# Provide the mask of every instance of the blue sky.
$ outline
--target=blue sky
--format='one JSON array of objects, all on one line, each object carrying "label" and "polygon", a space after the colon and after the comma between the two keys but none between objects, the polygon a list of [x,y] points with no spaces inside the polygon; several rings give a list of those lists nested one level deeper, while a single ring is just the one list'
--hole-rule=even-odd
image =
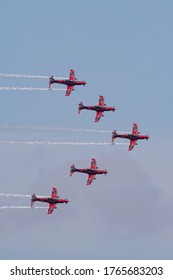
[{"label": "blue sky", "polygon": [[[1,73],[8,73],[56,76],[68,77],[70,68],[75,69],[77,78],[88,81],[86,87],[77,87],[70,97],[65,97],[65,92],[0,92],[0,122],[21,125],[44,126],[53,126],[69,128],[81,128],[110,130],[131,131],[133,122],[138,123],[140,132],[150,136],[149,142],[141,141],[130,154],[127,150],[128,146],[82,146],[32,146],[0,145],[0,167],[1,171],[0,182],[0,192],[6,193],[37,194],[50,195],[52,185],[57,187],[60,196],[70,199],[69,205],[60,205],[52,215],[48,216],[45,209],[31,210],[0,210],[0,218],[3,225],[0,235],[0,259],[172,259],[173,230],[172,223],[173,198],[172,183],[172,101],[172,78],[173,46],[172,29],[173,25],[172,12],[173,5],[172,1],[91,1],[38,1],[18,1],[1,2],[0,21],[0,32],[1,40],[0,49]],[[111,140],[111,134],[25,131],[12,130],[8,131],[1,130],[1,139],[35,140],[90,141],[102,142]],[[71,178],[69,174],[69,168],[72,163],[80,167],[88,167],[92,157],[96,157],[99,167],[109,170],[108,176],[99,176],[88,189],[86,185],[86,175],[76,174]],[[95,112],[84,111],[78,116],[77,108],[80,101],[87,105],[97,104],[100,93],[104,95],[106,104],[115,106],[118,110],[105,114],[98,124],[94,123]],[[48,80],[10,79],[0,78],[0,86],[20,86],[47,87]],[[0,197],[0,205],[29,205],[29,199]]]}]

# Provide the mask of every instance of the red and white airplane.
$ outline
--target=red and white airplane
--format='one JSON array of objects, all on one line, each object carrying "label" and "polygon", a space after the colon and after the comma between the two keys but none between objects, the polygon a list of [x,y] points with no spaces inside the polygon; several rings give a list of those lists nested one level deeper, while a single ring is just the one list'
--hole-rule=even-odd
[{"label": "red and white airplane", "polygon": [[83,109],[89,110],[93,110],[97,112],[96,113],[95,122],[98,122],[103,115],[104,117],[103,112],[106,111],[113,111],[113,112],[117,109],[114,107],[107,107],[105,103],[104,102],[104,96],[100,96],[99,99],[98,106],[84,106],[82,102],[79,103],[78,111],[78,115]]},{"label": "red and white airplane", "polygon": [[147,135],[140,135],[140,132],[138,130],[138,125],[134,123],[133,125],[132,132],[131,134],[118,134],[115,129],[112,133],[112,144],[114,143],[114,139],[117,138],[125,138],[130,140],[130,142],[129,146],[128,151],[130,151],[135,147],[133,146],[137,145],[137,140],[141,140],[144,139],[148,140],[150,137]]},{"label": "red and white airplane", "polygon": [[62,84],[63,84],[67,85],[66,96],[69,96],[72,91],[73,89],[74,91],[74,86],[79,85],[84,85],[85,87],[86,82],[84,81],[78,81],[75,77],[75,72],[72,68],[70,71],[69,79],[54,79],[54,78],[52,75],[49,79],[49,84],[48,88],[51,89],[51,85],[55,83]]},{"label": "red and white airplane", "polygon": [[71,167],[70,172],[70,176],[72,176],[74,172],[84,173],[88,174],[88,178],[87,183],[86,185],[90,185],[95,178],[96,180],[95,176],[98,174],[105,174],[105,175],[109,172],[106,170],[99,170],[96,163],[96,159],[92,158],[91,163],[91,164],[90,168],[86,168],[82,169],[75,168],[75,167],[74,163]]},{"label": "red and white airplane", "polygon": [[66,204],[70,201],[67,199],[59,198],[59,196],[57,196],[57,189],[53,187],[52,190],[52,192],[51,197],[36,197],[36,196],[34,193],[31,197],[31,208],[36,200],[37,201],[49,203],[48,214],[52,214],[53,210],[56,208],[56,204],[59,203],[66,203]]}]

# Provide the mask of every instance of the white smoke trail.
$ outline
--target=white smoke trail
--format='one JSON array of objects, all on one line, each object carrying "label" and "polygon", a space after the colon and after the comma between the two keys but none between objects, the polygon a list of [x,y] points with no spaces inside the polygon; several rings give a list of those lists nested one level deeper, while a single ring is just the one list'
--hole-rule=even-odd
[{"label": "white smoke trail", "polygon": [[29,87],[0,87],[0,90],[3,91],[12,91],[10,90],[19,91],[51,91],[49,92],[54,91],[65,91],[66,89],[61,88],[57,88],[51,89],[51,90],[47,88],[43,88]]},{"label": "white smoke trail", "polygon": [[[0,77],[5,78],[24,78],[39,79],[49,79],[50,76],[38,75],[34,75],[18,74],[6,74],[0,73]],[[56,79],[66,79],[68,78],[58,77],[53,77]]]},{"label": "white smoke trail", "polygon": [[[22,141],[4,140],[0,140],[0,144],[10,144],[17,145],[15,144],[22,145],[55,145],[53,146],[60,145],[76,145],[85,146],[89,145],[98,146],[104,146],[108,145],[109,146],[113,144],[109,142],[68,142],[46,141]],[[128,145],[128,143],[120,143],[116,142],[118,143],[114,143],[114,145]]]},{"label": "white smoke trail", "polygon": [[37,206],[33,207],[27,206],[0,206],[0,209],[33,209],[31,208],[36,209],[45,209],[46,208],[47,209],[49,207],[43,206],[39,206],[41,207]]},{"label": "white smoke trail", "polygon": [[[58,131],[75,132],[80,132],[97,133],[112,133],[112,131],[110,130],[96,130],[92,129],[76,128],[66,128],[62,127],[46,126],[40,126],[26,125],[4,124],[0,124],[0,129],[13,130],[13,129],[20,130],[27,130],[44,131],[50,131],[54,132]],[[118,133],[130,133],[128,132],[118,131],[120,132]]]},{"label": "white smoke trail", "polygon": [[0,73],[0,77],[5,78],[27,78],[42,79],[47,79],[50,77],[48,76],[32,75],[18,74],[6,74]]},{"label": "white smoke trail", "polygon": [[55,132],[58,131],[75,132],[81,132],[98,133],[110,133],[113,131],[107,130],[94,130],[90,129],[74,128],[55,127],[51,126],[40,126],[24,125],[20,125],[0,124],[0,129],[10,130],[27,130],[44,131],[51,131]]},{"label": "white smoke trail", "polygon": [[[0,196],[7,197],[16,197],[29,198],[27,197],[31,198],[31,194],[29,195],[17,194],[13,194],[9,193],[11,194],[0,193]],[[38,197],[46,197],[48,196],[42,195],[38,195]]]},{"label": "white smoke trail", "polygon": [[31,199],[31,195],[27,195],[17,194],[10,194],[0,193],[0,196],[11,197],[30,197]]}]

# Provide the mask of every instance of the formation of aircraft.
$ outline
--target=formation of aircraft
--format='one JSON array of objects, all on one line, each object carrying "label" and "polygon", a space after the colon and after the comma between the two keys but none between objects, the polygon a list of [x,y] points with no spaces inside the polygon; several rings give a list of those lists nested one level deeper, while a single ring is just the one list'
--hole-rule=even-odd
[{"label": "formation of aircraft", "polygon": [[[98,169],[97,163],[95,158],[92,158],[90,168],[76,168],[74,164],[71,165],[70,172],[70,176],[71,176],[76,172],[88,174],[88,177],[86,185],[91,185],[92,181],[97,178],[95,178],[97,174],[105,174],[105,176],[108,172],[105,168],[105,170]],[[138,130],[138,126],[135,122],[133,125],[132,131],[131,135],[130,133],[118,134],[115,129],[112,133],[112,145],[114,142],[115,138],[122,138],[129,139],[130,141],[128,151],[131,151],[137,143],[137,140],[141,140],[146,139],[147,141],[150,137],[147,135],[141,135],[139,131]],[[56,204],[59,203],[66,203],[66,205],[69,201],[68,199],[60,198],[57,195],[57,190],[56,188],[52,188],[52,193],[51,197],[37,197],[34,193],[31,197],[31,208],[36,200],[37,201],[49,203],[48,214],[52,214],[53,210],[56,208]]]},{"label": "formation of aircraft", "polygon": [[77,78],[75,76],[75,71],[72,69],[70,70],[69,79],[55,79],[53,78],[55,77],[51,76],[50,75],[48,88],[51,89],[52,84],[56,83],[59,84],[63,84],[67,85],[66,96],[69,96],[72,91],[73,89],[74,91],[74,86],[79,85],[84,85],[84,87],[86,83],[85,81],[81,81],[77,80]]},{"label": "formation of aircraft", "polygon": [[52,192],[51,197],[36,197],[36,196],[34,193],[31,197],[31,207],[33,206],[34,202],[38,201],[43,202],[49,203],[48,214],[52,214],[53,210],[56,208],[56,204],[59,203],[66,203],[66,205],[69,201],[68,199],[60,198],[59,197],[57,194],[57,189],[53,187],[52,190]]},{"label": "formation of aircraft", "polygon": [[96,180],[95,176],[98,174],[105,174],[105,175],[109,172],[106,170],[99,170],[96,163],[96,159],[94,158],[92,158],[90,168],[86,168],[78,169],[80,168],[75,168],[75,164],[71,165],[70,174],[70,176],[72,176],[74,172],[84,173],[88,174],[87,184],[85,185],[90,185],[95,178]]},{"label": "formation of aircraft", "polygon": [[78,111],[78,115],[83,109],[96,111],[95,123],[96,121],[97,123],[100,119],[100,118],[104,116],[103,113],[105,111],[113,111],[113,112],[117,109],[114,107],[110,107],[106,106],[106,104],[104,102],[104,96],[101,95],[99,98],[99,101],[97,106],[86,106],[82,104],[84,103],[80,102],[79,104]]},{"label": "formation of aircraft", "polygon": [[133,125],[132,132],[131,134],[118,134],[115,129],[112,133],[112,143],[114,143],[114,139],[117,138],[122,138],[129,139],[130,141],[130,142],[129,146],[128,151],[130,151],[135,147],[133,146],[137,145],[137,140],[141,140],[145,139],[148,140],[149,138],[149,136],[147,135],[141,135],[139,131],[138,130],[138,126],[135,122]]},{"label": "formation of aircraft", "polygon": [[[31,208],[36,201],[50,204],[49,205],[47,214],[51,214],[57,208],[57,204],[64,203],[68,204],[69,200],[68,199],[60,198],[57,194],[57,188],[53,187],[52,192],[50,197],[38,197],[34,194],[31,195]],[[90,168],[76,168],[74,164],[71,165],[70,170],[70,177],[76,172],[88,174],[87,182],[86,185],[90,185],[98,174],[106,174],[109,172],[105,169],[99,169],[96,162],[96,158],[92,158],[91,161]],[[112,133],[112,145],[116,138],[124,138],[130,140],[128,151],[131,151],[137,143],[138,140],[142,140],[144,139],[148,140],[150,137],[147,135],[141,135],[138,129],[138,125],[135,123],[133,123],[132,133],[127,133],[119,134],[115,129]],[[100,95],[98,105],[87,106],[80,102],[78,108],[78,115],[83,110],[91,110],[96,112],[95,122],[99,122],[100,118],[104,116],[103,113],[106,111],[114,111],[117,109],[114,107],[106,106],[103,95]],[[69,75],[69,79],[55,79],[52,75],[49,79],[49,84],[48,86],[50,90],[53,83],[62,84],[67,85],[66,96],[69,96],[74,89],[74,86],[79,85],[84,85],[85,87],[86,82],[77,80],[75,76],[75,72],[72,68]]]}]

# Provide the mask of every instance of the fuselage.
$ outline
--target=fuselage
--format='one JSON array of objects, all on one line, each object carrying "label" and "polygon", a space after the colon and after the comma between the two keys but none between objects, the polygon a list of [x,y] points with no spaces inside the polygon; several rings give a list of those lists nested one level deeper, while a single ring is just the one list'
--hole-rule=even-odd
[{"label": "fuselage", "polygon": [[89,175],[101,174],[105,174],[108,172],[105,170],[92,169],[86,168],[88,169],[80,169],[76,168],[72,171],[74,172],[85,173]]},{"label": "fuselage", "polygon": [[139,135],[131,134],[113,134],[113,138],[123,138],[131,140],[138,140],[143,139],[147,139],[150,137],[147,135],[143,135],[137,134]]},{"label": "fuselage", "polygon": [[56,83],[60,84],[64,84],[68,86],[83,85],[87,84],[86,83],[85,81],[71,80],[68,79],[58,80],[53,79],[51,82],[51,84]]},{"label": "fuselage", "polygon": [[70,202],[66,199],[60,198],[53,198],[47,197],[43,198],[35,197],[34,201],[37,201],[44,202],[52,204],[63,203],[67,203]]},{"label": "fuselage", "polygon": [[93,110],[99,112],[109,111],[113,111],[116,109],[114,107],[110,107],[100,106],[83,106],[85,105],[81,106],[81,110],[84,109],[89,110]]}]

